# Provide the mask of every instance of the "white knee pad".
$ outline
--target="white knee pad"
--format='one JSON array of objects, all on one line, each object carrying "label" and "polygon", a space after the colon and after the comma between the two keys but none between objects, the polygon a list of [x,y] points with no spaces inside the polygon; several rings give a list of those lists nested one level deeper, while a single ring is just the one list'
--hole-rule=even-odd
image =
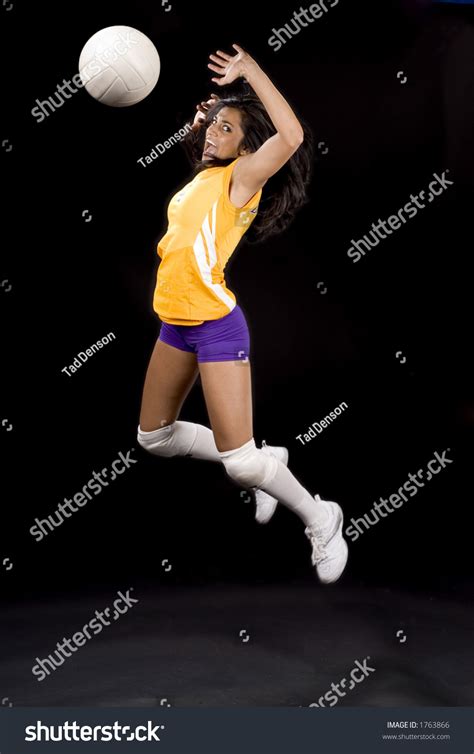
[{"label": "white knee pad", "polygon": [[196,425],[186,422],[176,421],[168,425],[152,431],[144,431],[138,426],[137,441],[144,449],[153,454],[164,457],[170,457],[178,455],[183,456],[187,454],[193,446],[197,432]]},{"label": "white knee pad", "polygon": [[269,482],[276,473],[278,465],[278,459],[273,456],[265,454],[262,450],[257,448],[253,437],[247,443],[236,449],[219,453],[223,464],[228,475],[240,486],[247,489],[253,487],[259,487]]}]

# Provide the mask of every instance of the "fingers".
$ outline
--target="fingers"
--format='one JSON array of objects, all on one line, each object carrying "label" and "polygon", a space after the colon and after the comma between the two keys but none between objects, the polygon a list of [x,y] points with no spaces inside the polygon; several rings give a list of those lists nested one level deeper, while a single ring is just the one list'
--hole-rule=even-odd
[{"label": "fingers", "polygon": [[204,125],[206,120],[205,116],[201,113],[197,112],[195,116],[193,121],[192,128],[193,131],[197,131]]},{"label": "fingers", "polygon": [[196,110],[205,114],[211,109],[218,100],[217,96],[214,96],[214,99],[206,101],[201,102],[201,103],[196,105]]},{"label": "fingers", "polygon": [[221,75],[225,74],[226,70],[224,67],[217,66],[210,63],[208,63],[208,68],[209,68],[215,72],[218,73],[223,74]]},{"label": "fingers", "polygon": [[211,54],[209,57],[214,63],[222,67],[226,67],[228,65],[228,61],[215,55]]},{"label": "fingers", "polygon": [[245,52],[240,46],[236,44],[232,44],[232,48],[233,47],[239,52],[237,53],[245,54]]},{"label": "fingers", "polygon": [[230,61],[232,58],[233,57],[224,52],[220,50],[217,50],[217,56],[218,54],[221,57],[225,59],[223,60]]},{"label": "fingers", "polygon": [[208,111],[208,110],[212,107],[219,101],[219,97],[215,94],[211,94],[208,100],[206,101],[202,101],[201,104],[204,110]]}]

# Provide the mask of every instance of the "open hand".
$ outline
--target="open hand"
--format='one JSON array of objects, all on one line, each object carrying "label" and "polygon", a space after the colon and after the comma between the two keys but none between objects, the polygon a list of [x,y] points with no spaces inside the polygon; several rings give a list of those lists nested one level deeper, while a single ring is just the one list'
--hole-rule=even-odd
[{"label": "open hand", "polygon": [[214,63],[208,63],[208,67],[215,72],[221,75],[220,79],[214,76],[211,80],[221,86],[231,83],[241,76],[244,77],[250,63],[254,63],[254,60],[242,48],[235,44],[232,45],[238,53],[232,56],[220,50],[216,50],[216,54],[210,54],[210,59]]}]

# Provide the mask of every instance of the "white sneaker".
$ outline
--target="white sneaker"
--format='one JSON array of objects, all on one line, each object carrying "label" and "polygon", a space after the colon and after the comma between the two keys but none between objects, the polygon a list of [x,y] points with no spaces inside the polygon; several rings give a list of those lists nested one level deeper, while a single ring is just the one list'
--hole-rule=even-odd
[{"label": "white sneaker", "polygon": [[342,535],[343,517],[342,510],[338,504],[334,502],[322,500],[319,495],[315,495],[315,500],[324,506],[329,513],[329,521],[322,527],[314,525],[305,528],[305,533],[312,545],[312,563],[316,568],[316,572],[321,582],[325,584],[333,583],[338,580],[345,568],[348,557],[348,546]]},{"label": "white sneaker", "polygon": [[[277,499],[260,489],[255,489],[256,509],[255,517],[257,522],[261,524],[266,524],[272,517],[276,509],[278,503]],[[287,466],[289,454],[287,448],[278,446],[268,446],[265,441],[262,441],[262,451],[267,454],[273,455]]]}]

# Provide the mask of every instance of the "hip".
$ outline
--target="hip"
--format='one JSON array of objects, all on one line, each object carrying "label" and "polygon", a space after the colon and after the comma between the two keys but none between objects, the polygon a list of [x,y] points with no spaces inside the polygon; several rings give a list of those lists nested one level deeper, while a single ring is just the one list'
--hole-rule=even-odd
[{"label": "hip", "polygon": [[239,305],[235,305],[231,312],[217,319],[207,320],[198,325],[178,325],[162,322],[159,339],[166,343],[182,350],[196,353],[199,361],[245,360],[249,357],[250,345],[250,334],[245,315]]}]

